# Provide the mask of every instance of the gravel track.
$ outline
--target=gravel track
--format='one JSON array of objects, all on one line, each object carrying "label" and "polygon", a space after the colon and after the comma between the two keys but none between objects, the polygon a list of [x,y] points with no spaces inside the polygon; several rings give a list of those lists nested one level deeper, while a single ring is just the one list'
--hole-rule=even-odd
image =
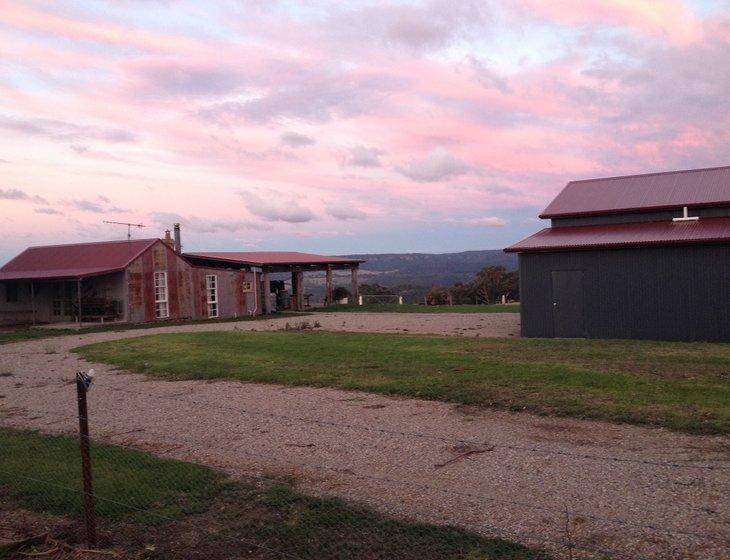
[{"label": "gravel track", "polygon": [[[616,550],[618,558],[724,559],[730,557],[730,438],[686,435],[659,429],[477,409],[451,404],[328,389],[287,387],[231,381],[160,381],[94,364],[98,374],[90,399],[92,437],[141,448],[163,455],[209,464],[239,475],[296,476],[302,489],[317,494],[335,495],[363,502],[387,512],[438,523],[449,523],[545,548],[568,558],[562,543],[566,535],[566,507],[571,541],[580,548]],[[461,315],[321,313],[311,317],[169,327],[157,329],[67,336],[0,346],[0,371],[14,374],[0,379],[0,424],[66,433],[75,430],[75,395],[69,380],[76,370],[90,367],[68,350],[82,344],[157,333],[241,329],[272,330],[301,320],[318,321],[329,330],[510,336],[517,334],[519,317],[509,314]],[[587,556],[581,550],[573,550],[573,557]]]}]

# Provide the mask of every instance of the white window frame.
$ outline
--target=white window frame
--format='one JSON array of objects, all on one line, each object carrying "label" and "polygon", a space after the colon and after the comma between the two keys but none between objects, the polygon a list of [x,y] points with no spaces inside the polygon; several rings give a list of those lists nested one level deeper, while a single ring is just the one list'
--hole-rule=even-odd
[{"label": "white window frame", "polygon": [[208,318],[215,318],[219,316],[218,301],[218,279],[217,275],[213,274],[211,275],[206,275],[206,288],[207,302]]},{"label": "white window frame", "polygon": [[155,306],[156,319],[164,319],[169,318],[169,304],[168,293],[167,271],[155,271],[154,276]]}]

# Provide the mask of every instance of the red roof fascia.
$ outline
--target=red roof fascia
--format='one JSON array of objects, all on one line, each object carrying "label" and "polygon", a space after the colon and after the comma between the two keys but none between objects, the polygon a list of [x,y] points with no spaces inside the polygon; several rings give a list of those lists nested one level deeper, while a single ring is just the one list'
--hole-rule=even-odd
[{"label": "red roof fascia", "polygon": [[601,178],[569,182],[559,194],[540,215],[541,218],[552,218],[623,213],[633,213],[650,210],[655,211],[679,208],[684,206],[699,207],[722,205],[730,205],[730,166]]},{"label": "red roof fascia", "polygon": [[65,245],[30,247],[0,268],[0,280],[34,280],[80,278],[102,275],[123,270],[135,259],[155,243],[162,242],[158,239],[83,243]]},{"label": "red roof fascia", "polygon": [[695,221],[679,222],[670,221],[601,225],[546,228],[512,246],[506,248],[504,252],[550,252],[572,250],[584,250],[604,248],[621,248],[689,244],[730,243],[730,218],[706,218]]},{"label": "red roof fascia", "polygon": [[38,271],[0,272],[0,281],[19,280],[47,280],[78,279],[118,272],[124,270],[123,266],[122,268],[107,269],[91,268],[65,269]]},{"label": "red roof fascia", "polygon": [[362,260],[311,254],[296,252],[195,252],[197,253],[184,253],[183,257],[208,259],[240,264],[244,264],[257,266],[292,265],[315,265],[338,264],[352,264],[364,262]]}]

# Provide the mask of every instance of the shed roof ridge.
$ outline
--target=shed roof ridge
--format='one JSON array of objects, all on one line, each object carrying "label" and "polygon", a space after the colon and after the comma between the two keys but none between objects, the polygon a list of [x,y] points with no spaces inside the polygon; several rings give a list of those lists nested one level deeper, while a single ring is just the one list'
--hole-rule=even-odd
[{"label": "shed roof ridge", "polygon": [[163,241],[159,238],[143,238],[139,239],[135,239],[95,241],[83,242],[67,243],[47,245],[36,245],[27,247],[23,252],[33,249],[45,249],[65,247],[70,247],[86,245],[95,245],[119,243],[138,242],[146,242],[150,244],[156,241]]},{"label": "shed roof ridge", "polygon": [[580,179],[568,181],[566,185],[589,182],[609,180],[624,179],[653,176],[669,175],[698,172],[719,170],[726,169],[730,169],[730,165],[725,165],[723,166],[715,166],[699,168],[683,169],[678,170],[631,174],[589,178],[587,179]]}]

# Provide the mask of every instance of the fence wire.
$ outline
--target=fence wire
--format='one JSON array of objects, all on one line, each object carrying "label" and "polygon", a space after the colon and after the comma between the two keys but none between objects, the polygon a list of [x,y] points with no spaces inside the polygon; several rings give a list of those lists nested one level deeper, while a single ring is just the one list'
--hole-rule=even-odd
[{"label": "fence wire", "polygon": [[[281,473],[262,473],[248,467],[244,476],[231,477],[238,465],[228,464],[213,468],[183,459],[191,458],[210,465],[199,440],[184,433],[171,434],[166,443],[156,426],[108,431],[96,439],[92,391],[90,421],[95,510],[100,530],[99,545],[122,557],[136,557],[140,549],[147,550],[145,558],[363,559],[374,560],[398,558],[418,560],[445,559],[478,560],[482,559],[541,560],[550,558],[641,559],[644,539],[663,543],[647,557],[654,559],[682,557],[682,542],[691,542],[719,558],[730,547],[729,537],[695,527],[674,527],[594,514],[577,506],[575,496],[557,498],[554,505],[537,504],[523,498],[510,499],[397,477],[398,472],[384,476],[291,457],[275,458]],[[82,541],[83,498],[78,436],[75,432],[76,414],[54,416],[41,412],[25,411],[43,433],[6,427],[0,429],[0,498],[12,507],[78,520],[78,541]],[[723,465],[693,464],[569,453],[558,450],[453,438],[246,409],[209,402],[183,395],[160,395],[125,387],[103,385],[95,389],[118,392],[120,409],[125,395],[143,396],[151,407],[157,399],[200,408],[195,414],[237,414],[242,423],[255,417],[410,438],[497,447],[530,454],[567,456],[578,461],[627,462],[676,470],[698,469],[708,475],[725,469]],[[367,489],[386,487],[404,495],[439,494],[463,507],[469,522],[456,527],[445,524],[437,515],[412,517],[334,498],[297,483],[298,473],[326,478],[350,478]],[[254,465],[272,463],[272,457],[257,450],[251,435],[241,431],[229,445],[237,461],[247,456]],[[527,518],[539,514],[550,530],[541,531],[529,522],[507,528],[498,522],[494,504],[504,504]],[[584,540],[577,519],[590,522],[624,536],[625,542]],[[69,413],[76,405],[72,383],[63,383],[57,395],[67,401]],[[140,431],[150,432],[153,443],[137,436]],[[0,529],[24,529],[0,521]]]}]

